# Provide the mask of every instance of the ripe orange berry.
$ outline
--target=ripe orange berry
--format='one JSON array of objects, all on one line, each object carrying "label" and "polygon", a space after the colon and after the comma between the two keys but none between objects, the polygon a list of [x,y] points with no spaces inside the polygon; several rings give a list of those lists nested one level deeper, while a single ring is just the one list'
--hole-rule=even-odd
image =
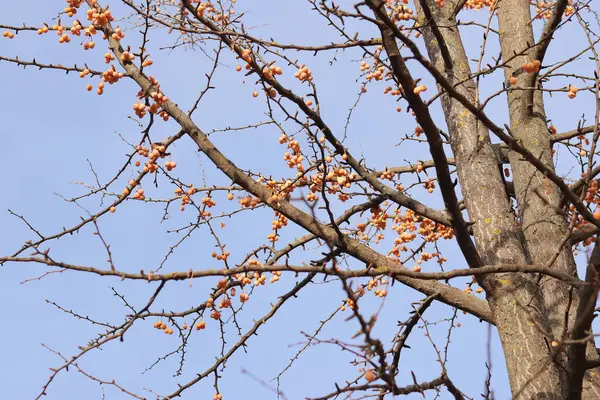
[{"label": "ripe orange berry", "polygon": [[516,85],[517,83],[517,78],[515,76],[511,76],[509,79],[509,83],[512,85]]},{"label": "ripe orange berry", "polygon": [[578,88],[576,86],[572,85],[569,88],[568,97],[571,99],[575,98],[577,94]]},{"label": "ripe orange berry", "polygon": [[113,206],[111,206],[109,210],[111,213],[114,213],[116,210],[117,209]]},{"label": "ripe orange berry", "polygon": [[534,60],[534,61],[527,63],[523,64],[522,67],[526,72],[531,73],[535,73],[539,71],[540,67],[541,64],[539,60]]},{"label": "ripe orange berry", "polygon": [[238,71],[238,72],[242,70],[242,69],[241,65],[237,65],[236,67],[236,71]]},{"label": "ripe orange berry", "polygon": [[369,382],[371,382],[375,380],[376,378],[376,374],[372,371],[374,370],[367,370],[364,375],[365,379]]},{"label": "ripe orange berry", "polygon": [[413,93],[417,95],[421,93],[426,91],[427,90],[427,86],[425,85],[419,85],[421,86],[417,86],[413,89]]},{"label": "ripe orange berry", "polygon": [[258,91],[254,90],[252,95],[253,95],[254,98],[258,97],[259,94]]}]

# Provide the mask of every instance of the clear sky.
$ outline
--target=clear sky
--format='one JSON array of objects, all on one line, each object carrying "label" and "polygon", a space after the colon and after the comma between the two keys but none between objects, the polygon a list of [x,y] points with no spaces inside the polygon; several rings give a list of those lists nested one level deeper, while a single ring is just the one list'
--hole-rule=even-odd
[{"label": "clear sky", "polygon": [[[78,182],[95,185],[90,164],[103,184],[118,172],[131,149],[122,141],[138,142],[141,130],[131,108],[138,89],[127,79],[106,89],[103,97],[84,91],[89,79],[0,62],[0,135],[4,151],[0,182],[0,255],[10,254],[36,235],[6,209],[23,216],[43,234],[53,234],[110,204],[111,198],[90,197],[78,205],[62,200],[86,192]],[[119,323],[129,311],[114,292],[124,295],[129,303],[139,310],[145,303],[157,285],[67,272],[22,284],[24,280],[40,276],[49,269],[33,264],[8,264],[0,269],[0,303],[4,306],[1,351],[4,361],[0,383],[3,398],[28,399],[36,397],[52,371],[48,369],[62,364],[60,357],[44,348],[43,344],[69,358],[103,329],[59,311],[52,303],[102,322]],[[144,388],[166,395],[211,365],[220,350],[219,325],[207,317],[208,330],[191,334],[181,376],[174,377],[180,361],[176,354],[144,373],[158,358],[178,348],[181,341],[151,328],[155,320],[138,321],[122,342],[114,342],[81,358],[80,365],[85,371],[152,398]],[[225,399],[277,398],[275,394],[251,376],[268,382],[286,367],[304,339],[302,332],[311,334],[346,298],[339,282],[317,283],[286,304],[248,343],[247,353],[240,351],[228,362],[219,385]],[[196,220],[191,210],[182,213],[174,206],[167,221],[161,221],[165,204],[129,202],[98,222],[102,235],[110,244],[117,269],[131,272],[156,269],[166,254],[182,235],[168,232]],[[416,126],[409,115],[396,113],[392,99],[381,94],[382,85],[372,85],[353,113],[346,144],[357,154],[363,153],[370,167],[381,168],[429,159],[424,146],[396,143]],[[453,330],[448,365],[450,377],[461,390],[476,398],[483,392],[488,339],[492,341],[492,383],[498,400],[510,398],[502,356],[495,332],[488,338],[488,326],[459,312],[461,327]],[[239,0],[236,9],[247,12],[245,25],[254,35],[284,43],[321,44],[341,39],[303,0],[251,2]],[[204,131],[267,121],[265,101],[251,99],[255,80],[235,72],[236,60],[227,53],[206,98],[193,118]],[[329,64],[334,54],[288,53],[311,67],[320,95],[324,119],[342,137],[348,111],[360,92],[359,67],[362,54],[356,50],[337,53],[335,63]],[[212,64],[200,50],[157,50],[174,43],[175,37],[155,30],[149,48],[155,63],[150,69],[171,99],[187,111],[204,85]],[[352,357],[333,345],[323,344],[309,348],[281,378],[281,388],[289,400],[322,395],[358,375],[358,368],[350,364]],[[278,176],[291,174],[282,158],[285,148],[276,143],[280,131],[271,125],[259,129],[211,134],[212,141],[240,167]],[[53,33],[39,38],[35,32],[22,32],[13,40],[0,38],[0,55],[45,63],[84,64],[102,71],[104,48],[100,40],[96,49],[84,53],[76,39],[70,45],[59,45]],[[216,227],[220,239],[229,246],[235,264],[270,233],[271,211],[255,210],[225,220],[226,228]],[[54,258],[108,269],[107,254],[89,226],[49,245]],[[198,155],[192,142],[185,137],[171,149],[182,181],[200,186],[229,184],[205,157]],[[410,348],[404,351],[400,371],[400,381],[410,385],[413,370],[419,382],[434,379],[441,372],[431,345],[420,328],[409,339]],[[164,266],[165,272],[216,267],[210,255],[216,243],[204,227],[183,243]],[[0,24],[39,26],[43,21],[50,24],[65,2],[47,1],[14,2],[0,1]],[[407,319],[410,304],[423,296],[397,285],[390,290],[374,333],[390,342],[398,321]],[[184,310],[205,300],[216,279],[188,283],[168,284],[153,310]],[[102,387],[73,369],[60,373],[48,390],[47,399],[102,399]],[[243,332],[298,280],[286,274],[279,283],[258,289],[238,318]],[[559,131],[573,129],[584,112],[589,122],[593,117],[593,102],[548,99],[548,112]],[[579,26],[562,28],[547,62],[566,58],[587,46]],[[318,336],[323,340],[335,337],[349,340],[359,327],[340,312]],[[436,303],[427,313],[429,322],[443,321],[431,329],[437,345],[443,347],[452,310]],[[210,399],[214,391],[212,377],[184,393],[183,399]],[[466,27],[464,39],[471,58],[478,58],[482,30]],[[157,189],[150,179],[143,184],[150,197],[166,197],[175,188],[162,178]],[[506,104],[500,96],[487,111],[499,124],[507,121]],[[176,124],[159,122],[152,131],[154,141],[177,133]],[[442,245],[451,268],[464,268],[453,244]],[[483,95],[495,92],[503,77],[495,73],[482,88]],[[319,256],[311,247],[291,259],[304,263]],[[135,172],[131,166],[110,192],[118,193]],[[280,244],[303,233],[292,225],[283,231]],[[130,398],[106,385],[103,396],[111,400]],[[230,322],[226,328],[227,347],[237,341],[236,328]],[[364,309],[375,311],[381,302],[370,295],[362,301]],[[490,36],[486,61],[498,54],[497,38]],[[222,194],[216,194],[217,212],[233,209]],[[377,35],[371,26],[357,25],[363,39]],[[110,4],[117,19],[127,15],[122,5]],[[139,34],[128,30],[126,41],[138,46]],[[591,63],[581,62],[577,68],[591,76]],[[423,197],[429,205],[440,207],[439,197]],[[441,127],[444,121],[436,107],[435,114]],[[464,21],[475,16],[474,12],[464,12]],[[423,270],[434,271],[436,267],[432,261]],[[415,76],[423,73],[413,62]],[[425,77],[432,95],[435,86]]]}]

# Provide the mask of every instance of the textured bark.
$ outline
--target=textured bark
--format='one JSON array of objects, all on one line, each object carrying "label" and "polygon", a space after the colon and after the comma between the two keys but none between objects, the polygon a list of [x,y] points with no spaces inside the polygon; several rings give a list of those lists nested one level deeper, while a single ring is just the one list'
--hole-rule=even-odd
[{"label": "textured bark", "polygon": [[[484,264],[532,262],[543,264],[556,257],[554,267],[575,277],[576,271],[570,247],[564,243],[567,226],[563,216],[547,204],[558,205],[560,194],[557,188],[549,185],[535,168],[515,153],[509,154],[523,230],[517,225],[487,129],[457,101],[446,95],[441,98],[466,207],[473,225],[473,234]],[[569,303],[569,286],[554,280],[538,280],[530,276],[514,275],[488,277],[481,283],[486,291],[503,346],[513,395],[523,398],[550,399],[567,399],[569,380],[564,368],[566,356],[558,356],[554,362],[548,342],[563,335],[565,312]],[[468,79],[470,73],[469,62],[457,28],[438,28],[434,25],[452,26],[456,21],[452,14],[455,4],[449,4],[441,9],[432,1],[422,0],[417,2],[418,15],[428,53],[436,68],[452,83],[467,81],[456,89],[475,103],[475,83]],[[541,93],[535,92],[533,109],[526,106],[527,96],[515,91],[509,95],[511,127],[517,138],[531,151],[542,159],[546,165],[552,166],[551,143],[546,124]],[[506,10],[501,15],[501,40],[504,60],[512,57],[513,52],[521,52],[534,40],[529,24],[529,3],[520,0],[510,1],[502,0],[499,5]],[[593,389],[594,382],[588,373],[583,397],[599,398]],[[524,56],[513,61],[505,72],[507,80],[514,68],[529,60]],[[572,297],[569,321],[574,321],[576,298]],[[503,288],[502,282],[513,281],[511,288]],[[552,333],[551,337],[545,337],[542,331]],[[530,38],[526,31],[522,25],[528,26]],[[596,352],[590,345],[588,350]]]},{"label": "textured bark", "polygon": [[409,104],[417,121],[422,128],[427,139],[430,153],[433,159],[438,183],[446,209],[452,217],[452,225],[454,229],[457,243],[469,267],[473,268],[483,266],[480,256],[471,237],[456,194],[453,181],[448,167],[448,163],[439,129],[432,118],[428,105],[414,91],[416,83],[400,54],[400,51],[395,39],[395,34],[391,28],[392,24],[383,7],[370,2],[369,5],[376,15],[377,20],[381,23],[380,28],[382,36],[382,41],[390,63],[393,75],[404,90],[404,98]]},{"label": "textured bark", "polygon": [[[501,263],[524,263],[526,260],[519,232],[507,193],[497,157],[492,147],[488,131],[475,117],[458,102],[447,95],[442,95],[441,102],[447,125],[464,202],[468,213],[479,252],[486,265]],[[446,78],[451,82],[467,81],[456,88],[459,92],[474,102],[475,98],[475,85],[473,81],[467,80],[471,73],[468,59],[458,29],[438,28],[453,63],[451,70],[445,67],[440,48],[432,29],[422,28],[427,50],[432,62],[438,70],[445,71]],[[452,7],[439,8],[431,1],[430,9],[435,15],[436,20],[445,26],[453,24],[448,18]],[[427,24],[422,8],[418,6],[419,23]]]},{"label": "textured bark", "polygon": [[581,363],[580,360],[586,360],[586,350],[589,350],[591,346],[586,346],[587,343],[586,338],[591,327],[592,322],[595,316],[594,312],[599,290],[598,283],[600,276],[600,239],[596,238],[596,244],[589,260],[586,275],[586,282],[593,284],[581,288],[575,323],[571,336],[572,340],[576,341],[571,350],[570,364],[568,365],[569,379],[570,384],[569,391],[569,399],[581,399],[582,389],[590,390],[584,386],[586,369],[586,363]]},{"label": "textured bark", "polygon": [[[519,207],[523,231],[526,241],[526,249],[532,262],[544,264],[556,258],[551,267],[574,276],[578,275],[571,247],[563,245],[568,232],[568,226],[564,218],[558,211],[561,195],[560,191],[530,164],[522,160],[520,156],[511,152],[509,158],[514,177],[515,192]],[[503,60],[508,60],[516,54],[521,54],[514,58],[504,70],[506,80],[513,74],[517,75],[518,85],[523,84],[528,80],[527,73],[516,73],[523,63],[532,61],[532,54],[539,54],[540,46],[532,47],[534,42],[529,3],[518,0],[503,0],[499,2],[498,15],[501,51]],[[547,125],[542,93],[536,90],[532,96],[527,95],[528,91],[508,91],[508,101],[511,130],[520,143],[538,157],[547,166],[553,169],[552,144]],[[559,281],[542,279],[539,284],[544,298],[546,311],[545,315],[549,331],[556,339],[561,338],[566,329],[571,330],[575,321],[576,311],[578,304],[578,296],[575,289],[570,302],[569,286]],[[600,398],[600,377],[597,371],[589,371],[586,376],[582,398]],[[566,398],[570,384],[566,368],[560,368],[561,389],[556,391],[558,398]],[[577,356],[571,351],[567,350],[557,361],[563,365],[568,365],[567,359]],[[589,345],[588,357],[598,357]],[[566,318],[568,326],[563,326]]]}]

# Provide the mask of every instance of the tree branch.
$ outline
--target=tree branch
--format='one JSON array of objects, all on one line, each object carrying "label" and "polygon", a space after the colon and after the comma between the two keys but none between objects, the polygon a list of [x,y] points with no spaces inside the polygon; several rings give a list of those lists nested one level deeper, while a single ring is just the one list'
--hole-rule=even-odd
[{"label": "tree branch", "polygon": [[586,358],[586,349],[589,341],[588,339],[600,287],[600,239],[597,239],[591,256],[588,263],[585,281],[588,285],[581,288],[579,292],[579,303],[577,308],[575,320],[571,335],[571,340],[575,341],[570,346],[569,353],[569,366],[567,370],[569,373],[569,400],[580,400],[582,391],[584,376],[587,369]]},{"label": "tree branch", "polygon": [[[328,243],[332,248],[339,247],[348,254],[370,265],[385,266],[394,269],[398,264],[356,240],[345,236],[340,236],[336,230],[319,222],[312,216],[300,210],[284,200],[275,202],[270,199],[272,195],[270,190],[247,175],[230,160],[221,153],[186,113],[181,110],[173,101],[169,100],[162,104],[162,108],[173,118],[196,144],[199,150],[209,158],[211,162],[235,183],[242,187],[268,205],[311,233],[320,237]],[[455,288],[450,287],[438,282],[425,282],[421,280],[400,276],[397,280],[412,288],[428,295],[439,293],[440,301],[468,312],[487,321],[493,320],[486,302],[472,297]],[[157,90],[150,81],[133,63],[123,60],[123,49],[118,41],[110,36],[115,32],[110,23],[104,29],[110,48],[115,55],[120,64],[130,75],[144,93],[149,93],[153,90]],[[183,1],[184,5],[194,11],[193,6],[187,1]],[[91,7],[90,0],[86,0]],[[277,90],[286,90],[281,87]],[[302,102],[303,107],[308,107]]]},{"label": "tree branch", "polygon": [[390,20],[383,7],[376,6],[373,0],[367,0],[368,5],[376,15],[377,20],[381,22],[379,26],[382,36],[383,43],[392,67],[392,71],[404,90],[404,95],[414,112],[419,123],[423,129],[430,147],[430,152],[435,163],[435,168],[443,198],[449,213],[452,217],[458,243],[470,267],[475,268],[483,265],[480,256],[472,240],[466,223],[463,217],[454,188],[454,183],[451,179],[447,160],[438,128],[430,115],[428,107],[422,100],[419,95],[414,93],[415,83],[402,58],[390,25],[396,27]]}]

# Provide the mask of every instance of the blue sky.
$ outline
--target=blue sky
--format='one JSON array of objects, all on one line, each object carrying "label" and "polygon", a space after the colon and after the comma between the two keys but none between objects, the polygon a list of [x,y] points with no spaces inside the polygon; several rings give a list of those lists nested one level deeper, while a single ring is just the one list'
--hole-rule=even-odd
[{"label": "blue sky", "polygon": [[[138,88],[126,80],[107,88],[103,97],[84,91],[89,80],[55,71],[39,71],[0,62],[0,133],[4,150],[0,184],[5,189],[0,199],[0,255],[11,254],[34,235],[6,209],[24,216],[43,234],[55,233],[109,204],[112,199],[96,197],[82,201],[79,207],[62,199],[86,192],[77,182],[95,184],[90,164],[102,182],[109,180],[123,164],[130,150],[120,137],[136,143],[141,132],[131,109]],[[7,399],[28,399],[36,397],[50,373],[49,368],[61,365],[61,359],[43,347],[42,343],[68,357],[102,330],[57,310],[49,301],[102,322],[121,323],[128,311],[113,291],[123,294],[134,307],[141,308],[157,286],[141,282],[128,282],[71,272],[50,275],[41,280],[20,284],[47,271],[46,267],[30,264],[8,264],[0,269],[0,301],[4,306],[4,330],[0,350],[7,366],[0,376],[0,386]],[[153,398],[144,387],[166,395],[212,364],[220,346],[218,324],[207,318],[208,330],[192,334],[182,376],[172,378],[180,362],[175,355],[142,375],[157,358],[177,348],[179,339],[151,329],[155,320],[139,321],[122,342],[114,342],[85,356],[79,364],[87,372]],[[310,333],[339,306],[345,297],[339,282],[310,285],[297,299],[292,299],[249,342],[248,353],[238,352],[221,375],[220,389],[225,399],[277,397],[241,369],[269,382],[296,353],[304,332]],[[168,231],[194,221],[193,211],[179,212],[175,206],[168,221],[161,221],[164,205],[129,202],[98,222],[103,236],[110,244],[118,270],[131,271],[155,269],[179,236]],[[395,112],[396,104],[382,94],[383,84],[370,86],[353,114],[346,142],[355,154],[363,153],[370,167],[381,168],[429,159],[425,147],[410,144],[394,145],[416,125],[407,114]],[[258,4],[238,0],[237,11],[247,10],[246,25],[255,35],[285,43],[320,44],[340,39],[304,1],[263,1]],[[214,86],[195,115],[195,122],[205,131],[266,121],[264,101],[251,99],[255,80],[235,72],[236,60],[228,53],[214,80]],[[318,88],[324,120],[338,133],[344,129],[347,113],[360,91],[359,66],[362,54],[357,50],[337,53],[337,61],[330,66],[331,54],[289,53],[311,67]],[[203,86],[211,65],[202,52],[181,49],[158,51],[175,40],[161,32],[155,32],[149,47],[155,64],[150,69],[171,99],[187,110]],[[334,390],[334,383],[357,377],[359,368],[349,364],[351,357],[332,345],[324,344],[308,349],[281,380],[281,388],[290,400],[322,395]],[[253,130],[212,134],[213,142],[240,167],[281,177],[291,174],[282,158],[285,149],[276,142],[280,130],[270,125]],[[488,326],[459,312],[461,327],[453,331],[448,366],[450,376],[459,388],[475,398],[483,391],[488,338]],[[69,45],[58,45],[55,36],[23,32],[12,40],[0,38],[0,55],[45,63],[84,64],[104,70],[102,42],[93,51],[83,52],[76,39]],[[257,209],[226,220],[218,235],[231,251],[233,264],[240,261],[248,251],[266,240],[273,213]],[[54,258],[108,269],[104,247],[90,226],[50,244]],[[185,137],[171,149],[182,182],[227,185],[227,181]],[[435,354],[422,328],[412,334],[401,364],[401,381],[409,385],[411,370],[421,382],[440,376]],[[164,267],[167,272],[214,267],[214,240],[204,228],[184,243]],[[390,342],[398,320],[407,319],[411,302],[423,298],[412,290],[395,285],[388,296],[374,333]],[[168,285],[153,310],[184,310],[205,300],[216,279]],[[26,10],[20,2],[2,2],[0,23],[10,25],[52,23],[50,18],[63,8],[63,2],[36,1]],[[72,370],[60,373],[49,389],[47,399],[102,398],[102,387]],[[593,103],[583,94],[573,103],[558,95],[547,100],[548,113],[559,131],[573,129],[583,113],[593,119]],[[258,289],[239,318],[241,327],[246,331],[297,279],[287,274],[278,284]],[[567,26],[551,48],[548,63],[576,53],[587,43],[578,26]],[[493,386],[498,399],[509,398],[502,356],[496,336],[492,331]],[[345,314],[336,315],[319,336],[323,340],[335,337],[349,340],[359,326]],[[481,30],[465,27],[464,39],[471,58],[478,58]],[[212,398],[212,377],[184,393],[183,399]],[[151,197],[167,196],[175,188],[162,178],[157,189],[147,177],[143,187]],[[152,138],[157,141],[177,132],[176,124],[159,122],[153,129]],[[499,97],[488,111],[499,124],[507,121],[506,104]],[[427,313],[431,322],[451,317],[453,311],[436,303]],[[453,244],[443,243],[449,267],[464,267]],[[483,95],[495,92],[503,77],[495,73],[482,88]],[[442,321],[432,332],[438,346],[443,346],[448,324]],[[304,263],[319,255],[311,247],[291,260]],[[117,192],[136,174],[131,167],[110,191]],[[281,244],[303,233],[292,225],[282,232]],[[106,385],[104,398],[112,400],[129,398]],[[363,300],[363,309],[375,311],[381,302],[371,296]],[[217,211],[231,209],[223,194],[216,194]],[[228,346],[237,341],[235,327],[229,323],[226,335]],[[372,28],[357,24],[363,38],[377,35]],[[591,62],[583,60],[575,67],[591,76]],[[488,55],[497,55],[498,43],[492,36]],[[438,197],[422,197],[429,205],[441,207]],[[113,12],[118,18],[125,15],[123,8],[113,4]],[[138,35],[131,30],[126,39],[137,45]],[[434,271],[433,261],[423,269]],[[432,95],[434,85],[425,77]],[[423,72],[413,64],[415,76]],[[283,80],[292,84],[291,72]],[[476,15],[466,11],[464,20]],[[434,112],[443,127],[438,108]],[[299,91],[307,88],[293,83]]]}]

